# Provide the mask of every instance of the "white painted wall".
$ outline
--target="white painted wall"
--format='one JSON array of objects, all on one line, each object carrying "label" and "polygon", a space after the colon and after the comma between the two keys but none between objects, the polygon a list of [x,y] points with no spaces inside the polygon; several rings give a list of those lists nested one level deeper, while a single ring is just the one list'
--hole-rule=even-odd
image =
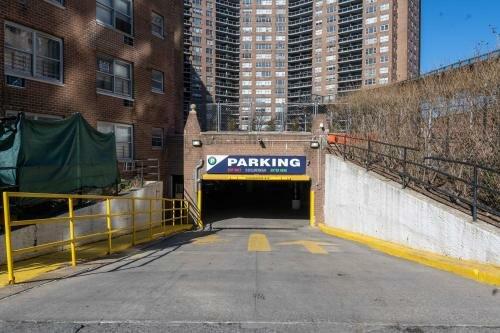
[{"label": "white painted wall", "polygon": [[[64,222],[25,227],[12,232],[12,243],[13,249],[17,249],[58,241],[69,239],[69,224]],[[84,235],[97,233],[106,231],[106,222],[105,218],[93,219],[79,219],[75,224],[75,236]],[[121,197],[128,198],[134,197],[139,198],[163,198],[163,182],[149,182],[142,188],[125,195]],[[75,216],[102,214],[106,213],[105,202],[100,202],[93,205],[82,208],[75,211]],[[111,205],[112,213],[130,211],[130,200],[112,200]],[[131,218],[128,216],[113,217],[113,229],[124,228],[132,228]],[[58,249],[49,249],[35,253],[20,254],[15,256],[15,260],[23,259],[37,256],[41,254],[48,253],[64,249],[61,247]],[[137,229],[141,229],[147,226],[149,219],[148,213],[141,215],[136,215],[136,225]],[[1,234],[0,241],[0,264],[5,263],[5,237]],[[145,211],[149,209],[149,203],[145,201],[136,200],[136,211]],[[102,239],[106,239],[106,236],[80,241],[79,244],[84,244]],[[161,212],[153,214],[153,222],[160,221],[161,217]],[[158,201],[153,209],[160,209],[162,204]],[[64,218],[69,215],[63,214]]]},{"label": "white painted wall", "polygon": [[402,189],[401,185],[351,163],[347,162],[336,156],[327,155],[325,173],[325,204],[324,208],[326,225],[396,243],[416,249],[429,251],[450,257],[500,265],[500,230],[483,222],[473,222],[471,217],[457,210],[440,203],[410,189]]}]

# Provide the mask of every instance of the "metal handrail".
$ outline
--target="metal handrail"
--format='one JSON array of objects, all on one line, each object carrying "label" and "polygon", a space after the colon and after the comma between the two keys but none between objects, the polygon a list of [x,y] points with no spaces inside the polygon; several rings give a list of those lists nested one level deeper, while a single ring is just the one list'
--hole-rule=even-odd
[{"label": "metal handrail", "polygon": [[[147,231],[149,241],[159,236],[167,236],[167,224],[172,226],[179,225],[189,225],[191,221],[199,227],[203,227],[199,211],[186,199],[171,199],[147,197],[127,197],[92,195],[62,194],[14,192],[3,192],[3,213],[5,229],[6,258],[9,283],[15,284],[14,265],[14,255],[24,253],[31,253],[46,249],[62,246],[69,245],[71,257],[71,266],[77,266],[77,243],[82,240],[97,237],[107,237],[108,255],[113,252],[113,237],[130,234],[132,238],[131,245],[137,244],[137,233],[141,231]],[[21,226],[46,224],[47,223],[69,223],[69,239],[51,242],[23,248],[13,249],[12,245],[13,241],[12,228]],[[14,220],[10,212],[12,198],[30,199],[63,200],[67,202],[67,216],[19,220]],[[80,215],[75,211],[75,201],[80,199],[105,202],[105,213]],[[106,226],[106,231],[90,234],[76,235],[76,224],[87,219],[101,220]],[[130,227],[115,228],[112,220],[117,217],[128,217],[132,223]],[[129,201],[124,211],[113,211],[112,206],[113,201]],[[139,228],[136,218],[139,214],[145,216],[143,223],[146,227]],[[138,209],[137,202],[143,202],[147,208]],[[153,221],[153,214],[161,215],[159,220]],[[154,234],[153,232],[155,228],[159,228],[161,232]]]},{"label": "metal handrail", "polygon": [[[473,221],[476,221],[478,217],[478,209],[500,218],[500,211],[493,207],[480,202],[478,195],[480,190],[496,196],[500,196],[500,189],[490,187],[482,184],[480,179],[481,171],[492,173],[500,177],[500,170],[485,166],[472,162],[448,159],[441,157],[428,156],[422,158],[422,161],[414,160],[408,158],[408,152],[421,152],[417,148],[401,145],[393,144],[367,138],[356,137],[342,134],[337,134],[334,142],[330,144],[343,146],[340,153],[344,160],[350,159],[365,166],[366,170],[370,170],[370,167],[385,159],[399,163],[399,168],[392,168],[386,165],[382,165],[383,170],[398,175],[403,188],[407,187],[410,181],[422,185],[427,189],[469,205]],[[470,188],[472,194],[471,198],[448,191],[438,186],[432,184],[427,180],[413,176],[409,171],[410,166],[438,174],[448,179],[462,183]],[[439,169],[428,165],[427,161],[437,161],[452,164],[458,164],[467,166],[472,168],[472,179],[465,179]],[[375,150],[373,145],[380,145],[398,149],[400,157],[390,155]],[[360,151],[362,154],[357,156],[347,152],[348,148]],[[361,147],[357,144],[363,142],[367,147]]]}]

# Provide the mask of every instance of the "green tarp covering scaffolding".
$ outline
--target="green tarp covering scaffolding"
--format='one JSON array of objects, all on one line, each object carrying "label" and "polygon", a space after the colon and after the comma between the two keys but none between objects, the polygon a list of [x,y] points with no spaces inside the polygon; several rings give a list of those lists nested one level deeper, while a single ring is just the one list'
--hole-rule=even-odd
[{"label": "green tarp covering scaffolding", "polygon": [[22,192],[65,193],[70,193],[89,188],[104,188],[116,185],[119,181],[119,174],[117,164],[115,139],[114,134],[102,134],[90,126],[80,114],[75,114],[67,119],[52,121],[28,120],[21,114],[15,121],[3,121],[0,127],[0,187],[15,187]]}]

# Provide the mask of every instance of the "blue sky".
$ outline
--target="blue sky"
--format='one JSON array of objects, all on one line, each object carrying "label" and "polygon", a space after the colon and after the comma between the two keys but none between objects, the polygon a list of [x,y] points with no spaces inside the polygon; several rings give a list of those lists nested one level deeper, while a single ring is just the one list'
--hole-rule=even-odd
[{"label": "blue sky", "polygon": [[500,34],[500,0],[422,0],[421,71],[424,73],[460,60],[469,58],[481,53],[485,53],[499,47],[500,39],[492,32],[492,28],[496,27],[496,35]]}]

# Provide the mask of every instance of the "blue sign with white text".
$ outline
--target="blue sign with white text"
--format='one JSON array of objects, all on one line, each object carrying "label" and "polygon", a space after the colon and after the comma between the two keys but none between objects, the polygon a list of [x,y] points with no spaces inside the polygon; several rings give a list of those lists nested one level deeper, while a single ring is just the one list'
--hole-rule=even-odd
[{"label": "blue sign with white text", "polygon": [[306,173],[306,156],[252,156],[230,155],[207,155],[207,173],[218,174],[293,174],[297,175]]}]

